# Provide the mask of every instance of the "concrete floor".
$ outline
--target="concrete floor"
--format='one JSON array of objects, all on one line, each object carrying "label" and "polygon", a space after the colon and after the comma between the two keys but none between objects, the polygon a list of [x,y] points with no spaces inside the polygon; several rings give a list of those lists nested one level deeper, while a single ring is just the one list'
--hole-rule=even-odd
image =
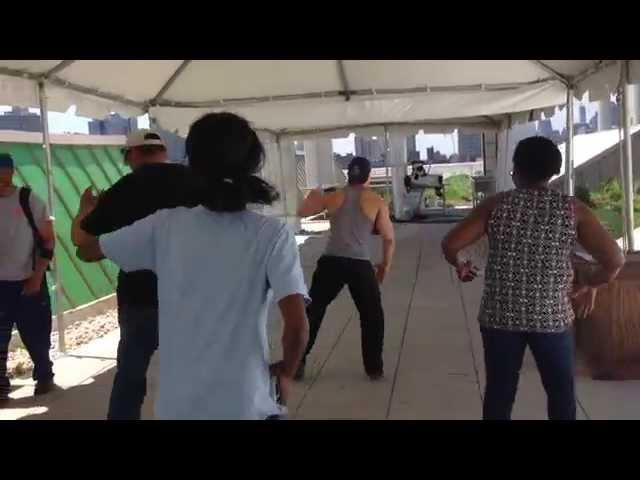
[{"label": "concrete floor", "polygon": [[[481,281],[463,286],[455,280],[440,254],[439,246],[442,236],[452,225],[428,225],[398,224],[396,228],[398,245],[395,263],[383,290],[386,324],[384,357],[386,377],[382,382],[370,383],[363,373],[360,352],[360,335],[358,317],[347,291],[343,292],[329,309],[315,347],[309,358],[306,381],[297,385],[290,405],[291,417],[298,419],[480,419],[484,377],[481,342],[476,321],[482,286]],[[116,348],[119,332],[115,331],[56,362],[57,381],[63,389],[36,400],[31,397],[33,386],[29,381],[18,382],[12,405],[0,411],[0,419],[104,419],[113,376]],[[580,419],[640,419],[640,382],[601,382],[577,378]],[[546,419],[545,395],[532,359],[529,355],[524,365],[514,413],[514,419]],[[326,239],[321,236],[305,237],[301,249],[304,269],[309,282]],[[154,360],[150,375],[150,394],[144,406],[144,418],[153,418],[152,406],[156,380],[157,365]],[[272,340],[275,359],[279,349],[279,320],[275,308],[272,317]]]}]

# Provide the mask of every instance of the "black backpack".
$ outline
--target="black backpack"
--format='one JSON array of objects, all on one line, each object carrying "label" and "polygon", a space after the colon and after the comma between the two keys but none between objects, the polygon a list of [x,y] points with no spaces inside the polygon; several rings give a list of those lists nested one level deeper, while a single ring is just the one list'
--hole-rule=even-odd
[{"label": "black backpack", "polygon": [[[35,271],[36,261],[36,253],[48,250],[44,248],[44,242],[39,232],[35,223],[29,200],[30,199],[31,189],[27,187],[22,187],[19,191],[19,202],[22,209],[31,229],[33,234],[34,244],[32,259],[32,267]],[[47,266],[47,270],[50,270],[50,266]]]}]

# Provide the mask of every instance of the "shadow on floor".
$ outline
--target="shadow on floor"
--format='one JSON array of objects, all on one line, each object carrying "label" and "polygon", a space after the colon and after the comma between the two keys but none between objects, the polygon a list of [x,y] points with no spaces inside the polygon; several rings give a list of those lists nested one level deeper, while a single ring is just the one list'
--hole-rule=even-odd
[{"label": "shadow on floor", "polygon": [[26,410],[22,416],[16,412],[15,418],[22,420],[96,420],[105,419],[115,370],[112,368],[88,379],[82,384],[64,389],[59,386],[55,391],[40,397],[27,396],[13,400],[5,406],[3,410],[20,409]]}]

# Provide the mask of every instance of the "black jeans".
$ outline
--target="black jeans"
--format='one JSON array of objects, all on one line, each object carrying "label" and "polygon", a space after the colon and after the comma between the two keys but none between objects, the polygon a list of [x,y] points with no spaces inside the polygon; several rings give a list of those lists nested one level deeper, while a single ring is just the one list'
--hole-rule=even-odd
[{"label": "black jeans", "polygon": [[10,390],[10,384],[7,374],[7,363],[9,346],[13,327],[15,325],[26,348],[34,364],[33,379],[37,381],[48,381],[54,377],[52,368],[53,364],[50,359],[52,320],[50,299],[46,279],[42,284],[40,292],[32,296],[21,295],[25,281],[0,281],[0,396],[6,396]]},{"label": "black jeans", "polygon": [[158,307],[144,307],[120,306],[118,311],[120,330],[120,338],[117,355],[117,369],[111,394],[107,420],[139,420],[141,416],[141,410],[147,391],[147,382],[146,377],[151,358],[158,347]]},{"label": "black jeans", "polygon": [[341,257],[323,256],[319,260],[313,276],[310,290],[311,304],[306,308],[310,326],[309,340],[305,354],[305,358],[312,349],[327,308],[346,284],[348,288],[360,315],[362,354],[366,374],[375,374],[383,371],[383,361],[382,357],[384,333],[384,314],[381,301],[381,295],[373,266],[370,261],[353,259]]},{"label": "black jeans", "polygon": [[483,408],[483,419],[488,420],[510,420],[519,380],[520,372],[526,347],[529,346],[535,359],[548,400],[548,417],[552,420],[576,420],[576,406],[574,382],[575,366],[573,337],[570,331],[559,333],[539,333],[517,332],[495,329],[482,329],[486,375],[486,385]]}]

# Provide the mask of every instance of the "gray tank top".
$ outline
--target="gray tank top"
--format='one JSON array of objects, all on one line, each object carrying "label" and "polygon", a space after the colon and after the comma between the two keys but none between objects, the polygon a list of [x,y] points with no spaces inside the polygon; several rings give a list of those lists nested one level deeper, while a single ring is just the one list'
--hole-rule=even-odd
[{"label": "gray tank top", "polygon": [[363,191],[362,187],[346,187],[344,191],[345,197],[343,204],[330,218],[331,229],[328,243],[324,255],[366,260],[370,260],[369,242],[373,229],[374,222],[363,213],[361,207],[361,196]]}]

